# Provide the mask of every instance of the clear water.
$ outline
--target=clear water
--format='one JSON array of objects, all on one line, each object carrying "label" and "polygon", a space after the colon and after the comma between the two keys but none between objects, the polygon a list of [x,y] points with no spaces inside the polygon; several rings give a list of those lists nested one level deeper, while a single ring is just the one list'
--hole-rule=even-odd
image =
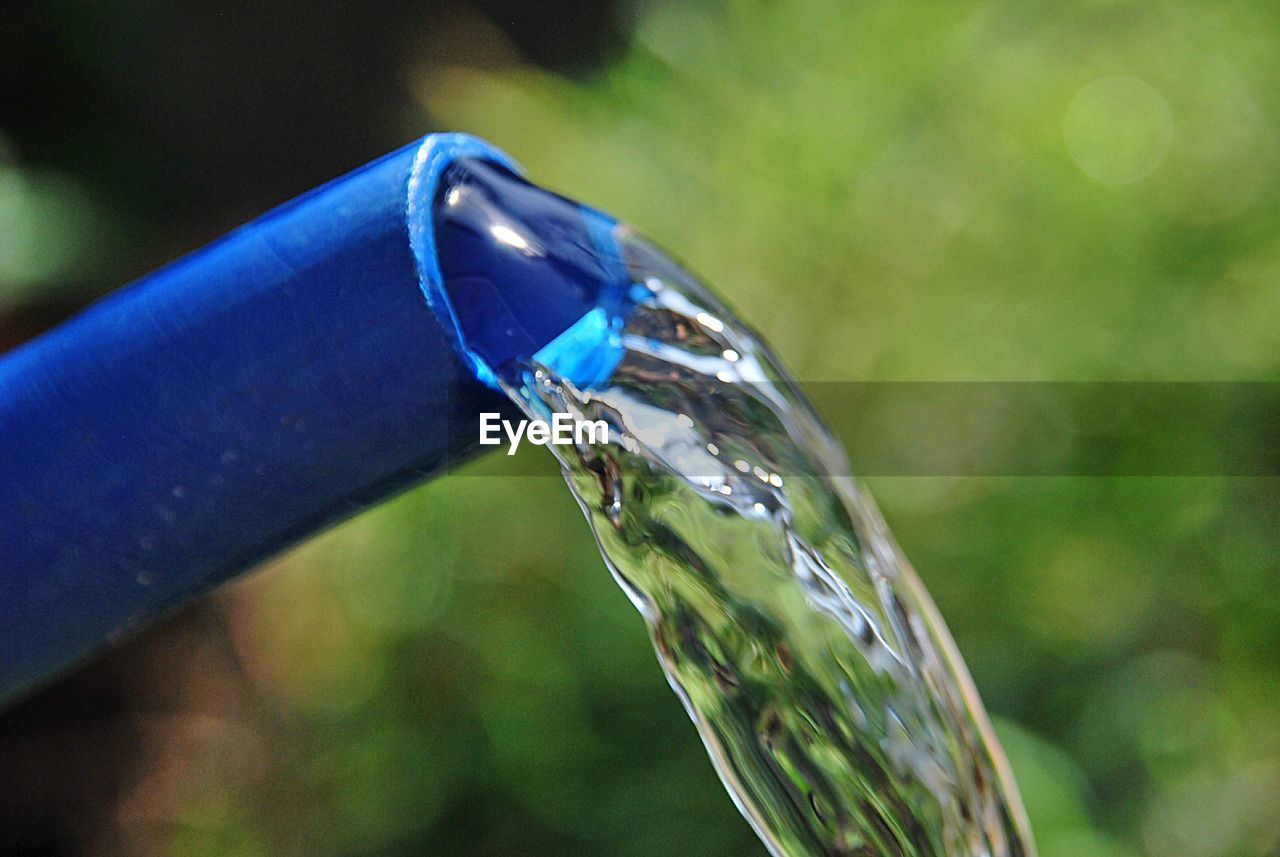
[{"label": "clear water", "polygon": [[1034,853],[1020,800],[968,674],[934,605],[865,492],[850,477],[840,448],[763,343],[712,296],[647,242],[617,226],[615,233],[639,301],[618,333],[623,357],[606,381],[584,390],[532,360],[507,375],[504,390],[531,418],[557,412],[609,423],[609,444],[553,447],[610,570],[646,621],[663,670],[697,727],[712,761],[738,807],[771,852],[782,855],[1024,855]]}]

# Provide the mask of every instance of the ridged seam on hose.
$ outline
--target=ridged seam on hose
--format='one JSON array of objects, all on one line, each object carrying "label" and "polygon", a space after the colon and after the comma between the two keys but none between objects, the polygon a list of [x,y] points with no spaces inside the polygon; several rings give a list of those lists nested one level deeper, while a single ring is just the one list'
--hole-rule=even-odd
[{"label": "ridged seam on hose", "polygon": [[517,163],[499,149],[476,137],[463,133],[427,134],[416,154],[407,187],[406,221],[410,245],[416,261],[420,287],[427,302],[445,327],[456,350],[470,366],[480,381],[495,389],[500,389],[498,382],[487,367],[465,347],[458,319],[445,290],[437,253],[433,213],[435,196],[443,173],[452,163],[461,158],[473,158],[491,161],[519,175],[523,172]]}]

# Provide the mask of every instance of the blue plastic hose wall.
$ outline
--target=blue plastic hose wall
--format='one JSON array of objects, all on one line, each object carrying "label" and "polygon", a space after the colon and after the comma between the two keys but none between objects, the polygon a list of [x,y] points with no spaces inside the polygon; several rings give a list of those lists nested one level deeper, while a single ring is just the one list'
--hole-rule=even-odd
[{"label": "blue plastic hose wall", "polygon": [[455,335],[425,303],[407,223],[415,164],[443,150],[506,164],[501,154],[472,138],[442,134],[411,145],[313,191],[100,302],[69,322],[0,359],[0,701],[71,664],[108,639],[226,579],[300,538],[429,475],[475,449],[478,411],[506,409],[459,357]]}]

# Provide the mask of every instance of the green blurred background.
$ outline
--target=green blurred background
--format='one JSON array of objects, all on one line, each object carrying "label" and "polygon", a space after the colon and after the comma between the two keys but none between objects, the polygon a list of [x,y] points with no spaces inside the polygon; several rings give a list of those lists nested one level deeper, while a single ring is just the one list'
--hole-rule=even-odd
[{"label": "green blurred background", "polygon": [[[1280,6],[1259,2],[896,2],[849,0],[613,3],[515,2],[353,4],[57,2],[0,11],[0,346],[15,345],[105,291],[314,185],[431,129],[467,129],[508,149],[537,180],[620,215],[677,252],[762,331],[802,381],[1023,380],[1276,381],[1280,363]],[[505,461],[489,460],[417,490],[310,542],[0,718],[0,851],[48,854],[762,854],[724,793],[653,657],[640,620],[606,573],[579,513],[554,471],[503,479]],[[877,478],[869,485],[954,631],[1010,755],[1044,856],[1280,855],[1280,480],[1273,478]]]}]

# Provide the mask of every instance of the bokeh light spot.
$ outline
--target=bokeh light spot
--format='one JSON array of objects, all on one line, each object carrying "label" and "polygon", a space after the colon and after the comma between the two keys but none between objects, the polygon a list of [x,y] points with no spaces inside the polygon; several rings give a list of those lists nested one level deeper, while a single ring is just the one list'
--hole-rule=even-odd
[{"label": "bokeh light spot", "polygon": [[1064,136],[1067,149],[1077,166],[1090,177],[1107,184],[1123,184],[1139,180],[1149,175],[1157,168],[1168,152],[1174,131],[1171,110],[1162,94],[1140,79],[1129,76],[1102,77],[1086,85],[1077,93],[1067,110],[1064,121]]}]

